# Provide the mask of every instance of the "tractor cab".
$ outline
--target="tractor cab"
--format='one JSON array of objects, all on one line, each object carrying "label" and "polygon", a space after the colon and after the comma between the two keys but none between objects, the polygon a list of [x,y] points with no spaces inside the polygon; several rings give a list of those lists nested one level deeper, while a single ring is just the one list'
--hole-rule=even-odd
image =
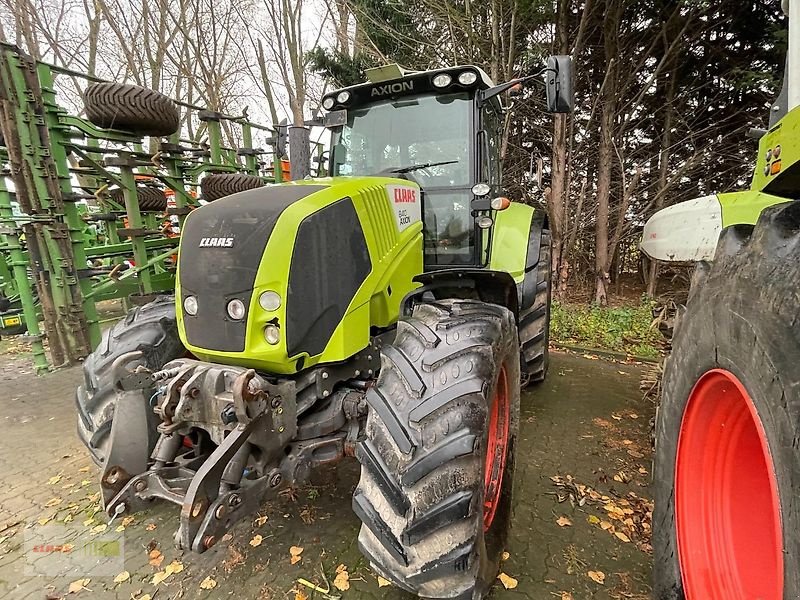
[{"label": "tractor cab", "polygon": [[493,198],[501,193],[501,171],[500,150],[503,116],[497,88],[484,71],[472,66],[408,73],[396,65],[367,70],[368,82],[332,92],[323,98],[323,108],[329,111],[324,120],[332,130],[330,173],[335,176],[387,176],[407,179],[419,185],[422,191],[422,212],[424,243],[424,261],[426,269],[444,268],[462,265],[484,266],[488,263],[482,234],[492,221],[478,217],[488,216],[489,204],[471,191],[475,184],[482,184],[481,197]]}]

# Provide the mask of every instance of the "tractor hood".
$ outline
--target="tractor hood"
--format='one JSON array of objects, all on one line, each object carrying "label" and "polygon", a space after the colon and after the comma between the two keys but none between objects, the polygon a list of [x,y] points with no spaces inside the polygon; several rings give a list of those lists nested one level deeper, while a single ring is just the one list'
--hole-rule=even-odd
[{"label": "tractor hood", "polygon": [[[263,187],[234,194],[198,208],[187,217],[182,232],[178,262],[177,308],[180,336],[190,352],[204,360],[254,367],[278,373],[293,373],[316,362],[342,360],[368,345],[370,326],[393,318],[378,296],[410,291],[416,285],[410,280],[422,270],[421,221],[419,188],[411,182],[384,177],[322,179]],[[343,336],[344,320],[356,314],[362,325]],[[409,266],[404,259],[393,265],[400,254],[416,255]],[[403,253],[404,247],[418,243],[417,253]],[[399,268],[404,274],[400,281],[392,281]]]}]

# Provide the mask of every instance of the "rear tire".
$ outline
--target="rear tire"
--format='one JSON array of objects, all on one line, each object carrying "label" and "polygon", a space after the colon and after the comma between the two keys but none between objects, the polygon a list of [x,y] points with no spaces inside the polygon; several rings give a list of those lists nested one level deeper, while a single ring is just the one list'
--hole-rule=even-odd
[{"label": "rear tire", "polygon": [[654,538],[654,597],[658,600],[701,600],[712,598],[779,600],[800,598],[800,535],[800,502],[796,502],[800,484],[800,361],[800,321],[797,317],[797,291],[800,287],[800,201],[765,209],[755,227],[737,225],[723,231],[711,270],[701,265],[695,275],[687,309],[676,326],[672,352],[666,364],[661,402],[656,425]]},{"label": "rear tire", "polygon": [[[178,336],[174,300],[173,296],[161,296],[154,301],[132,310],[126,317],[104,332],[100,344],[85,360],[83,366],[84,384],[78,387],[76,394],[78,417],[77,429],[80,439],[87,447],[97,465],[102,465],[105,459],[118,392],[113,387],[112,364],[121,355],[135,351],[143,352],[143,358],[130,364],[132,369],[141,364],[151,370],[157,370],[171,360],[184,356],[186,352]],[[155,392],[155,386],[141,391],[141,401],[147,403]],[[151,451],[156,439],[155,427],[158,423],[153,414],[151,435],[148,443]]]},{"label": "rear tire", "polygon": [[106,82],[91,84],[84,93],[84,103],[88,120],[98,127],[119,129],[132,132],[139,135],[160,136],[168,136],[178,131],[180,122],[177,105],[168,97],[154,90],[136,85]]},{"label": "rear tire", "polygon": [[200,182],[203,199],[210,202],[232,194],[261,187],[265,185],[263,178],[247,174],[237,173],[217,173],[206,175]]},{"label": "rear tire", "polygon": [[539,255],[537,265],[525,277],[536,277],[536,295],[531,306],[520,311],[519,320],[519,329],[522,363],[522,383],[523,387],[544,381],[549,367],[549,340],[551,293],[551,244],[549,230],[542,228]]},{"label": "rear tire", "polygon": [[[483,598],[494,583],[505,546],[510,522],[515,449],[519,415],[519,345],[513,314],[503,307],[470,300],[443,300],[414,307],[413,316],[398,323],[396,341],[382,350],[382,368],[376,386],[366,394],[370,408],[366,428],[366,439],[358,444],[357,455],[362,465],[360,480],[353,497],[353,507],[362,522],[358,545],[378,573],[406,590],[426,598]],[[486,501],[492,501],[493,512],[483,509]],[[497,450],[486,460],[489,445]],[[487,485],[485,471],[494,473]]]}]

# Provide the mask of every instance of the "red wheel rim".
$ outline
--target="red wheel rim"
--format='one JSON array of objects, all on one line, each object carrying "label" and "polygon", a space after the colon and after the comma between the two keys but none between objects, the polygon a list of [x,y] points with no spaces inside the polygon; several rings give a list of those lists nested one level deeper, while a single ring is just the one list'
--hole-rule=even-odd
[{"label": "red wheel rim", "polygon": [[751,398],[740,381],[729,371],[715,369],[704,374],[693,388],[682,420],[676,460],[675,493],[676,527],[681,574],[686,600],[724,599],[729,600],[781,600],[783,596],[783,541],[778,491],[774,468],[763,426]]},{"label": "red wheel rim", "polygon": [[488,531],[494,519],[501,495],[502,484],[506,463],[509,438],[509,432],[510,410],[506,370],[503,365],[498,378],[495,394],[491,405],[485,466],[484,511],[484,531]]}]

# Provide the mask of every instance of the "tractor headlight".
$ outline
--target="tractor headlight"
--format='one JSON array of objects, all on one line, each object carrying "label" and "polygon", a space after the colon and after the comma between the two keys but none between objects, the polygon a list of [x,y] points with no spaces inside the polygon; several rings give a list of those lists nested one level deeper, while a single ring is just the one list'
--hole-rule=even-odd
[{"label": "tractor headlight", "polygon": [[499,211],[507,209],[510,205],[510,200],[505,197],[498,197],[491,200],[490,205],[492,209]]},{"label": "tractor headlight", "polygon": [[234,299],[229,301],[226,308],[227,313],[230,318],[236,320],[240,320],[244,318],[246,312],[246,308],[243,302],[239,299]]},{"label": "tractor headlight", "polygon": [[452,78],[449,74],[445,73],[440,73],[433,78],[432,82],[434,86],[438,88],[442,88],[446,87],[451,84]]},{"label": "tractor headlight", "polygon": [[264,310],[269,312],[276,311],[281,305],[281,297],[277,292],[271,291],[264,291],[259,298],[259,304]]},{"label": "tractor headlight", "polygon": [[458,77],[458,81],[463,85],[470,85],[474,84],[477,80],[477,74],[473,71],[465,71],[460,73]]},{"label": "tractor headlight", "polygon": [[325,110],[329,110],[333,108],[335,101],[333,97],[327,97],[323,100],[322,105]]},{"label": "tractor headlight", "polygon": [[486,216],[481,216],[476,219],[477,226],[482,229],[486,229],[490,228],[493,224],[493,218]]},{"label": "tractor headlight", "polygon": [[192,316],[196,316],[198,309],[198,304],[196,296],[186,296],[183,302],[184,311],[188,314]]},{"label": "tractor headlight", "polygon": [[478,197],[487,196],[491,190],[490,186],[486,183],[481,182],[474,185],[471,190],[472,194]]},{"label": "tractor headlight", "polygon": [[340,104],[344,104],[345,103],[350,99],[351,95],[349,91],[343,91],[338,94],[336,99]]},{"label": "tractor headlight", "polygon": [[280,340],[280,330],[278,326],[270,323],[265,326],[264,331],[264,336],[267,342],[272,345],[277,345]]}]

